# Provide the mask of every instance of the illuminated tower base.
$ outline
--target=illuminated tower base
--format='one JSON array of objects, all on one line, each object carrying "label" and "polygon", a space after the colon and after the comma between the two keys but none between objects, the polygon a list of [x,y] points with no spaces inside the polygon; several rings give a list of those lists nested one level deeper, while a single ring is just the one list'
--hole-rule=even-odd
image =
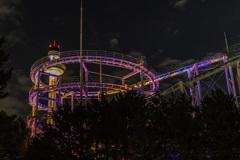
[{"label": "illuminated tower base", "polygon": [[[58,78],[54,76],[56,76],[59,76],[63,74],[66,68],[64,65],[57,65],[57,66],[46,69],[45,72],[50,74],[53,75],[53,76],[49,76],[49,86],[52,86],[57,85],[58,79]],[[56,92],[52,92],[48,94],[48,99],[49,97],[48,103],[48,107],[50,107],[50,110],[48,112],[48,117],[49,117],[47,121],[48,124],[53,124],[53,121],[51,117],[52,115],[52,110],[56,110],[57,104],[55,100],[57,99],[57,94]],[[49,50],[48,55],[50,59],[50,60],[59,59],[60,57],[60,51],[59,53],[60,46],[55,46],[55,40],[53,45],[49,45]]]}]

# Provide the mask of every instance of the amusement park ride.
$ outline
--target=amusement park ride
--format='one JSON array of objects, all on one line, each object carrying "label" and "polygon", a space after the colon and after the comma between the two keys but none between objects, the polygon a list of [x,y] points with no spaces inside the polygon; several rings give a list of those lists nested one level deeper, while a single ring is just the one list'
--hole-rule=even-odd
[{"label": "amusement park ride", "polygon": [[[162,80],[167,79],[181,75],[186,77],[176,84],[169,88],[161,91],[160,94],[164,96],[172,92],[180,91],[192,97],[193,103],[195,105],[200,105],[203,94],[201,86],[201,82],[207,78],[211,78],[212,84],[207,86],[212,89],[214,86],[221,87],[211,76],[219,73],[224,72],[226,78],[225,82],[229,94],[233,94],[236,99],[236,104],[238,105],[238,95],[240,92],[240,55],[238,55],[239,44],[233,46],[234,56],[230,58],[225,55],[220,55],[201,62],[195,63],[163,74],[157,75],[155,71],[150,67],[147,64],[144,58],[145,57],[137,58],[131,56],[113,52],[87,50],[83,50],[81,54],[79,50],[59,52],[61,46],[57,46],[54,41],[54,44],[49,46],[48,56],[42,58],[36,61],[32,66],[30,72],[31,79],[34,85],[29,92],[29,102],[32,107],[32,119],[29,120],[33,128],[40,128],[43,121],[52,124],[51,114],[52,110],[56,110],[57,106],[61,106],[66,100],[71,100],[71,109],[73,110],[76,100],[83,103],[90,98],[98,97],[101,92],[106,95],[115,94],[129,90],[136,90],[147,97],[152,95],[159,89]],[[64,72],[74,64],[80,64],[84,71],[82,87],[78,76],[65,77]],[[125,70],[124,75],[120,76],[115,72],[111,72],[111,74],[107,74],[103,71],[116,70],[117,68],[121,68],[121,70]],[[236,91],[235,83],[236,79],[238,84],[238,91]],[[129,81],[133,79],[140,81],[139,82]],[[98,79],[91,77],[95,77],[92,75],[97,75]],[[82,91],[82,100],[80,95]],[[238,75],[234,78],[234,74]]]}]

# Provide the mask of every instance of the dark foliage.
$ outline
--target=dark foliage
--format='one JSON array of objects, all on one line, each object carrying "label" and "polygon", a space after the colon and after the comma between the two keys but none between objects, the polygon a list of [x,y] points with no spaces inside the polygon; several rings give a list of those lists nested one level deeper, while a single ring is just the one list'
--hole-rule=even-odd
[{"label": "dark foliage", "polygon": [[0,159],[19,159],[24,156],[25,151],[26,153],[27,146],[27,142],[29,135],[30,137],[29,131],[26,127],[26,123],[24,122],[22,118],[17,118],[17,116],[15,115],[8,116],[5,111],[0,111]]},{"label": "dark foliage", "polygon": [[240,117],[239,110],[235,103],[233,96],[229,95],[225,95],[221,90],[217,90],[217,91],[212,93],[212,97],[208,97],[203,100],[202,105],[202,113],[201,115],[203,119],[204,129],[202,133],[205,153],[205,157],[209,157],[212,159],[219,159],[217,160],[224,159],[233,159],[231,160],[239,159],[240,151],[240,144],[239,146],[240,138]]},{"label": "dark foliage", "polygon": [[8,60],[9,55],[5,53],[3,49],[2,48],[2,47],[4,43],[4,38],[1,38],[0,41],[0,98],[3,98],[7,96],[7,93],[3,92],[3,91],[6,87],[7,85],[7,81],[10,79],[11,75],[12,69],[6,69],[5,70],[4,65]]},{"label": "dark foliage", "polygon": [[192,107],[191,100],[182,95],[177,98],[173,96],[168,100],[164,100],[157,95],[150,100],[146,100],[143,96],[130,91],[124,94],[120,94],[115,98],[109,101],[103,95],[101,101],[93,100],[89,102],[86,106],[78,106],[72,114],[69,106],[63,107],[53,114],[54,126],[49,125],[45,125],[43,129],[43,133],[34,140],[27,156],[28,159],[59,159],[96,159],[103,160],[138,159],[143,160],[154,159],[182,159],[186,160],[207,159],[238,159],[239,153],[239,148],[238,143],[240,139],[239,134],[239,112],[231,96],[225,95],[219,90],[212,94],[212,97],[207,97],[202,103],[202,107]]},{"label": "dark foliage", "polygon": [[[19,117],[19,119],[16,115],[12,115],[8,116],[5,111],[0,111],[0,159],[4,159],[8,160],[15,159],[22,159],[24,155],[26,152],[28,141],[30,134],[30,130],[26,128],[26,124],[24,120],[23,119]],[[12,68],[8,69],[7,70],[5,66],[4,65],[8,60],[9,55],[5,53],[3,49],[2,49],[4,42],[4,38],[0,38],[0,99],[6,97],[7,93],[3,91],[6,88],[8,80],[9,80],[12,72]]]},{"label": "dark foliage", "polygon": [[[70,111],[70,107],[68,106],[58,109],[58,111],[53,113],[54,127],[50,125],[45,125],[43,129],[43,134],[39,135],[39,137],[34,140],[27,155],[27,159],[33,159],[37,154],[39,159],[45,159],[50,156],[53,159],[74,159],[78,158],[83,159],[92,159],[96,158],[101,159],[120,159],[125,158],[125,159],[136,156],[133,146],[135,146],[134,139],[144,137],[135,137],[145,128],[148,121],[148,118],[145,107],[146,102],[145,98],[133,92],[129,92],[124,95],[120,94],[117,98],[110,101],[107,101],[103,95],[101,101],[95,100],[90,101],[86,106],[80,106],[76,108],[73,113]],[[39,151],[40,152],[45,154],[38,155]]]},{"label": "dark foliage", "polygon": [[140,154],[143,155],[148,154],[141,159],[197,159],[201,150],[200,141],[200,135],[202,127],[200,120],[197,116],[200,110],[199,107],[194,108],[191,104],[191,101],[183,95],[180,95],[177,99],[173,95],[168,101],[162,100],[158,97],[154,97],[152,100],[155,106],[150,108],[154,111],[152,111],[151,123],[150,124],[151,128],[149,136],[150,139],[148,143],[146,143],[150,145],[142,145],[147,148]]}]

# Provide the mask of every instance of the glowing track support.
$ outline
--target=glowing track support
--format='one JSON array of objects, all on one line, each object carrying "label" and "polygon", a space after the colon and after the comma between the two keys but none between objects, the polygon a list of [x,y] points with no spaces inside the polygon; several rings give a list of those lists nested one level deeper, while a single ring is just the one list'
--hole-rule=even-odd
[{"label": "glowing track support", "polygon": [[[141,68],[140,73],[141,87],[141,94],[144,94],[144,90],[143,77],[143,71]],[[144,63],[145,57],[144,58],[142,55],[141,59],[140,63],[141,61],[141,66],[144,66],[145,61]]]},{"label": "glowing track support", "polygon": [[85,104],[88,100],[88,72],[85,72],[85,89],[84,87],[85,93]]},{"label": "glowing track support", "polygon": [[[58,107],[62,105],[61,100],[61,90],[59,88],[58,95]],[[60,85],[61,83],[62,76],[61,78],[60,76],[58,84]],[[54,109],[57,110],[57,108]]]},{"label": "glowing track support", "polygon": [[[225,73],[227,86],[228,90],[228,94],[231,94],[231,91],[229,81],[229,80],[228,76],[229,78],[228,74],[228,70],[229,69],[225,68]],[[223,61],[225,64],[227,61],[227,56],[224,56]]]},{"label": "glowing track support", "polygon": [[[232,70],[232,66],[228,66],[225,70],[226,81],[227,83],[228,93],[233,95],[235,99],[235,103],[238,107],[238,101],[236,92],[234,79]],[[224,63],[228,62],[227,61],[227,56],[225,56],[224,59]]]},{"label": "glowing track support", "polygon": [[138,70],[133,72],[132,72],[122,77],[123,81],[124,80],[140,72],[140,70]]},{"label": "glowing track support", "polygon": [[38,115],[38,111],[39,99],[39,89],[40,81],[40,77],[41,71],[40,73],[40,68],[38,69],[37,78],[37,93],[36,100],[36,104],[33,111],[34,123],[34,129],[33,127],[34,131],[33,133],[35,134],[32,136],[36,137],[37,129],[37,124],[38,118],[37,120]]},{"label": "glowing track support", "polygon": [[71,110],[73,113],[74,107],[74,92],[72,92],[71,97]]},{"label": "glowing track support", "polygon": [[240,92],[240,61],[238,61],[237,64],[237,76],[238,88],[239,94]]},{"label": "glowing track support", "polygon": [[[192,88],[190,88],[190,94],[192,98],[192,103],[194,106],[197,102],[197,98],[200,104],[201,102],[201,92],[200,85],[200,81],[196,81],[193,87],[196,88],[197,88],[198,93],[197,96],[194,92],[194,89]],[[189,82],[193,80],[194,80],[195,77],[198,76],[199,72],[198,74],[198,66],[196,62],[188,72],[187,71],[188,76],[188,80]]]},{"label": "glowing track support", "polygon": [[84,87],[85,95],[85,105],[88,100],[88,79],[89,73],[87,68],[85,64],[85,62],[83,62],[83,66],[85,73],[85,89]]}]

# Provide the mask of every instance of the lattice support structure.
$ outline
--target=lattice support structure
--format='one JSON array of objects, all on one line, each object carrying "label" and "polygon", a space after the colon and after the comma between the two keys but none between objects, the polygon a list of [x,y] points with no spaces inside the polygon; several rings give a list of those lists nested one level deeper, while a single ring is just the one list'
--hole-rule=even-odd
[{"label": "lattice support structure", "polygon": [[[233,75],[232,66],[228,66],[225,70],[226,81],[228,90],[228,93],[233,95],[235,98],[235,102],[238,107],[238,100],[236,91],[235,86],[234,78]],[[224,63],[228,62],[227,61],[227,56],[225,56],[224,59]]]},{"label": "lattice support structure", "polygon": [[[193,88],[189,88],[191,89],[190,90],[190,95],[192,98],[192,104],[195,105],[196,105],[198,99],[199,103],[201,103],[201,92],[200,81],[195,81],[197,82],[193,83]],[[198,71],[198,66],[196,62],[188,72],[187,71],[188,76],[188,80],[189,82],[193,80],[194,80],[195,77],[198,76],[199,72]],[[195,89],[194,88],[198,88],[197,89],[198,93],[196,96],[196,93],[194,91]]]},{"label": "lattice support structure", "polygon": [[239,53],[240,49],[239,48],[235,48],[238,52],[231,59],[227,59],[227,56],[224,55],[211,58],[211,59],[200,62],[183,67],[178,69],[174,71],[169,72],[156,76],[155,82],[158,81],[179,75],[185,73],[187,73],[187,81],[180,82],[165,90],[161,92],[161,95],[166,95],[172,92],[175,92],[180,89],[180,91],[185,93],[188,94],[185,90],[186,85],[189,89],[189,93],[193,100],[193,104],[196,105],[200,105],[202,97],[201,88],[200,82],[204,80],[205,78],[209,78],[213,81],[214,85],[218,86],[219,87],[211,76],[212,76],[223,71],[225,71],[226,82],[228,90],[228,93],[233,95],[235,98],[235,103],[238,107],[238,98],[235,85],[234,78],[234,73],[232,69],[233,67],[237,66],[237,79],[239,88],[239,94],[240,92],[240,57]]},{"label": "lattice support structure", "polygon": [[236,78],[237,76],[238,89],[238,93],[240,93],[240,61],[237,61],[237,74]]}]

